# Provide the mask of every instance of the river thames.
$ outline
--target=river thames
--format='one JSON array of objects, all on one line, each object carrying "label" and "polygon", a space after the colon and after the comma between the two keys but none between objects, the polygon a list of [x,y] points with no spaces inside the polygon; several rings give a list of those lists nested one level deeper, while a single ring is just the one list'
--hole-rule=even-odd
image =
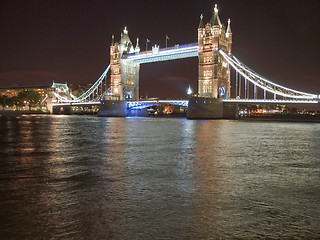
[{"label": "river thames", "polygon": [[102,118],[87,116],[67,116],[37,115],[16,117],[0,117],[0,239],[7,239],[247,239],[320,238],[320,123],[306,123],[220,120],[204,121],[179,118]]}]

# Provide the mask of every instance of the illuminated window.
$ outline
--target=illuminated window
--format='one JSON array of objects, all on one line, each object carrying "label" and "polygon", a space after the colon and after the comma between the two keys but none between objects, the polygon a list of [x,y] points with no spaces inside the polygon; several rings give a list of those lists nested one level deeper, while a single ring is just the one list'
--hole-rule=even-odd
[{"label": "illuminated window", "polygon": [[205,93],[211,93],[212,91],[212,83],[209,81],[205,81],[202,86],[202,92]]},{"label": "illuminated window", "polygon": [[208,71],[204,71],[203,74],[204,72],[204,77],[212,77],[212,70]]}]

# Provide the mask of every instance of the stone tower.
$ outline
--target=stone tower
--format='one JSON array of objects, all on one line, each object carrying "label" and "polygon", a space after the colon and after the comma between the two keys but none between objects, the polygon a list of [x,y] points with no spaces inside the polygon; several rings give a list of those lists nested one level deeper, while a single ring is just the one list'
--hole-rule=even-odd
[{"label": "stone tower", "polygon": [[230,95],[230,70],[228,64],[219,53],[219,49],[231,55],[232,39],[232,34],[229,19],[227,28],[223,25],[222,25],[219,17],[217,5],[215,5],[213,15],[209,23],[204,26],[203,17],[201,14],[198,32],[199,58],[198,93],[199,97],[216,98],[228,98]]},{"label": "stone tower", "polygon": [[131,41],[129,37],[127,28],[125,28],[122,33],[120,43],[114,41],[114,36],[112,36],[112,43],[110,49],[111,78],[111,93],[115,101],[116,100],[139,100],[139,76],[140,64],[126,59],[126,56],[130,54],[139,54],[140,50],[138,38],[137,43],[135,49],[133,46]]}]

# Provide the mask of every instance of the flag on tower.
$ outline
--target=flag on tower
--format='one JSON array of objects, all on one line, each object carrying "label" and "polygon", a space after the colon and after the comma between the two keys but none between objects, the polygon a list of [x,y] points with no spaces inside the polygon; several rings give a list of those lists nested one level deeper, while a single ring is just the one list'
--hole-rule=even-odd
[{"label": "flag on tower", "polygon": [[148,49],[148,43],[150,43],[150,40],[148,39],[146,39],[146,52]]},{"label": "flag on tower", "polygon": [[166,35],[166,49],[168,44],[167,43],[169,39],[168,35]]}]

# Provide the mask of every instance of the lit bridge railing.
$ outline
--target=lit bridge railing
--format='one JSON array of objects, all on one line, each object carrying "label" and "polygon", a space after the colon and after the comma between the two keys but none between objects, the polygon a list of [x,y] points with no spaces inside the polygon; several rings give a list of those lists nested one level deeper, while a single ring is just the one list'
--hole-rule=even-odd
[{"label": "lit bridge railing", "polygon": [[252,70],[232,55],[230,56],[221,50],[219,50],[220,53],[223,57],[232,67],[235,71],[247,80],[248,80],[255,85],[260,88],[267,92],[284,97],[288,98],[297,99],[305,99],[314,100],[319,99],[319,96],[317,95],[294,90],[277,84],[270,81],[266,79]]},{"label": "lit bridge railing", "polygon": [[319,100],[306,99],[297,100],[275,99],[224,99],[223,102],[231,103],[246,104],[318,104],[319,102]]},{"label": "lit bridge railing", "polygon": [[198,55],[198,44],[194,44],[182,45],[178,45],[174,47],[170,48],[165,48],[154,51],[141,52],[141,53],[125,55],[122,59],[126,60],[130,60],[141,64],[144,63],[148,63],[155,62],[173,60],[199,56]]},{"label": "lit bridge railing", "polygon": [[103,86],[106,85],[106,77],[108,72],[109,72],[111,66],[109,63],[109,65],[95,83],[84,93],[78,97],[76,97],[71,94],[70,95],[71,99],[69,99],[63,96],[60,96],[58,93],[54,92],[54,94],[58,102],[55,104],[57,105],[60,103],[67,103],[71,104],[74,103],[93,102],[100,101],[103,97],[107,95],[109,90],[110,90],[110,87],[104,89]]}]

